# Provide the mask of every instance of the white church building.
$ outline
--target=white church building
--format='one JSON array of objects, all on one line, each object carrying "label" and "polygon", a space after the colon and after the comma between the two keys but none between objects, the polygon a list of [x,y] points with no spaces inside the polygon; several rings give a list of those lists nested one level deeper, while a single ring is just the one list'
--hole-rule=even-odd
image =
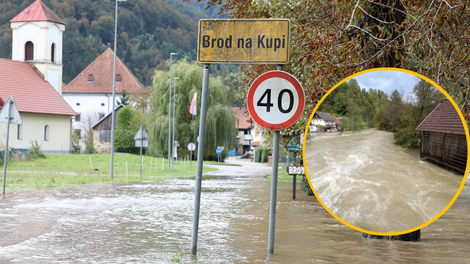
[{"label": "white church building", "polygon": [[[78,115],[61,96],[62,72],[62,36],[65,29],[65,22],[43,3],[37,0],[11,20],[12,36],[12,60],[0,59],[0,107],[3,107],[9,97],[12,96],[23,121],[22,125],[10,125],[9,146],[16,149],[29,149],[32,142],[39,144],[43,152],[70,153],[72,145],[72,117]],[[6,123],[0,123],[0,145],[5,145],[6,133]]]}]

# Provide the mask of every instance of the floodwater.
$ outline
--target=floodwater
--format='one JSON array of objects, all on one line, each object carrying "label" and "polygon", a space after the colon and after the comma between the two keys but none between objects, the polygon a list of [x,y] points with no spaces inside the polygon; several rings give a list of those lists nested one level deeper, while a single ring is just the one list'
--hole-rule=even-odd
[{"label": "floodwater", "polygon": [[[123,183],[85,186],[8,194],[6,199],[0,201],[0,263],[173,263],[191,263],[190,249],[194,190],[194,179],[178,179],[159,182]],[[460,197],[449,211],[431,225],[422,229],[421,242],[413,242],[374,240],[363,240],[360,233],[338,222],[314,198],[298,192],[296,201],[292,200],[292,183],[279,183],[274,255],[267,257],[268,224],[270,183],[263,177],[210,177],[203,180],[203,187],[197,263],[308,263],[312,262],[343,263],[468,263],[470,254],[470,187],[465,187]]]},{"label": "floodwater", "polygon": [[451,201],[463,180],[462,175],[431,162],[419,158],[419,149],[407,149],[394,144],[393,133],[370,129],[358,133],[341,135],[337,133],[318,135],[306,144],[305,157],[308,173],[316,192],[325,205],[341,219],[354,226],[374,232],[396,232],[408,230],[419,226],[429,221],[441,212]]}]

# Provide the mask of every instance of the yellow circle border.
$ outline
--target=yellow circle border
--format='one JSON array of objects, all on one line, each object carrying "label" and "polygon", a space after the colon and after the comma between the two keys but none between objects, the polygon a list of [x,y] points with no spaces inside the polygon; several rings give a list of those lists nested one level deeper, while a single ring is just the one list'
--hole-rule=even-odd
[{"label": "yellow circle border", "polygon": [[[302,155],[305,172],[310,186],[316,198],[325,209],[335,218],[342,223],[357,231],[369,234],[383,236],[392,236],[406,234],[423,228],[435,221],[449,209],[458,197],[464,186],[468,176],[470,163],[468,157],[470,151],[469,138],[469,133],[468,128],[462,113],[457,105],[447,92],[436,83],[430,79],[418,73],[409,70],[398,68],[385,67],[381,68],[375,68],[362,71],[349,76],[342,80],[334,86],[323,96],[315,107],[309,119],[304,133]],[[351,79],[362,74],[377,71],[397,71],[411,74],[425,80],[441,91],[452,104],[457,111],[464,127],[467,143],[467,163],[465,173],[459,188],[453,198],[443,210],[430,220],[414,228],[397,232],[376,232],[363,229],[352,225],[341,219],[328,208],[323,202],[314,189],[309,176],[306,164],[305,153],[307,135],[309,131],[309,127],[312,121],[314,114],[325,99],[331,92],[342,84]]]}]

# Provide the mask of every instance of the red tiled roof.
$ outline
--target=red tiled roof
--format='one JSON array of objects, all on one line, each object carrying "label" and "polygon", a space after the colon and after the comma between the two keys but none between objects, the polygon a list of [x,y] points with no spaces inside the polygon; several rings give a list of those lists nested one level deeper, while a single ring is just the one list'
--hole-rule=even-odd
[{"label": "red tiled roof", "polygon": [[39,21],[49,21],[58,23],[66,25],[66,23],[41,1],[37,0],[29,6],[12,19],[11,18],[10,22],[18,22]]},{"label": "red tiled roof", "polygon": [[465,131],[461,120],[457,111],[449,100],[446,100],[438,105],[415,130],[424,131],[437,132],[453,134],[458,134],[465,135]]},{"label": "red tiled roof", "polygon": [[[114,54],[115,53],[109,48],[86,68],[61,91],[64,93],[112,93]],[[116,84],[116,93],[121,93],[124,88],[127,92],[132,93],[137,91],[143,88],[143,86],[129,69],[124,64],[117,56],[116,63],[116,75],[120,74],[121,78],[121,82]],[[89,74],[93,74],[93,82],[88,82]]]},{"label": "red tiled roof", "polygon": [[332,116],[335,120],[336,124],[341,124],[342,123],[336,116],[332,115]]},{"label": "red tiled roof", "polygon": [[246,129],[250,128],[252,124],[252,120],[246,107],[232,107],[232,110],[236,113],[237,117],[237,118],[235,126],[238,129]]},{"label": "red tiled roof", "polygon": [[19,112],[48,114],[72,116],[77,115],[73,109],[69,105],[55,89],[37,73],[35,69],[27,62],[21,62],[4,59],[0,59],[0,108],[4,105],[9,96],[13,96],[15,102]]}]

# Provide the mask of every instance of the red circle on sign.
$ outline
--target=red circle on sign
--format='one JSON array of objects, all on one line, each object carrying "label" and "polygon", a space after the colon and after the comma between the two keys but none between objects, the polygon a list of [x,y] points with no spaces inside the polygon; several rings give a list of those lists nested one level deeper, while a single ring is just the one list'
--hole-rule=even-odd
[{"label": "red circle on sign", "polygon": [[[252,84],[248,93],[247,101],[248,110],[251,116],[256,123],[262,127],[271,130],[282,130],[289,127],[295,123],[301,115],[304,109],[305,103],[305,98],[304,91],[301,85],[295,77],[290,74],[283,71],[270,71],[259,76]],[[293,106],[293,109],[288,113],[291,115],[287,120],[280,123],[273,123],[272,121],[263,119],[257,111],[258,110],[254,103],[255,98],[255,93],[260,86],[264,82],[272,78],[280,78],[288,82],[294,88],[293,91],[295,91],[298,98],[298,104]],[[260,99],[260,101],[263,100],[264,94]],[[292,114],[293,110],[294,112],[293,116]],[[264,87],[260,88],[263,89]]]}]

